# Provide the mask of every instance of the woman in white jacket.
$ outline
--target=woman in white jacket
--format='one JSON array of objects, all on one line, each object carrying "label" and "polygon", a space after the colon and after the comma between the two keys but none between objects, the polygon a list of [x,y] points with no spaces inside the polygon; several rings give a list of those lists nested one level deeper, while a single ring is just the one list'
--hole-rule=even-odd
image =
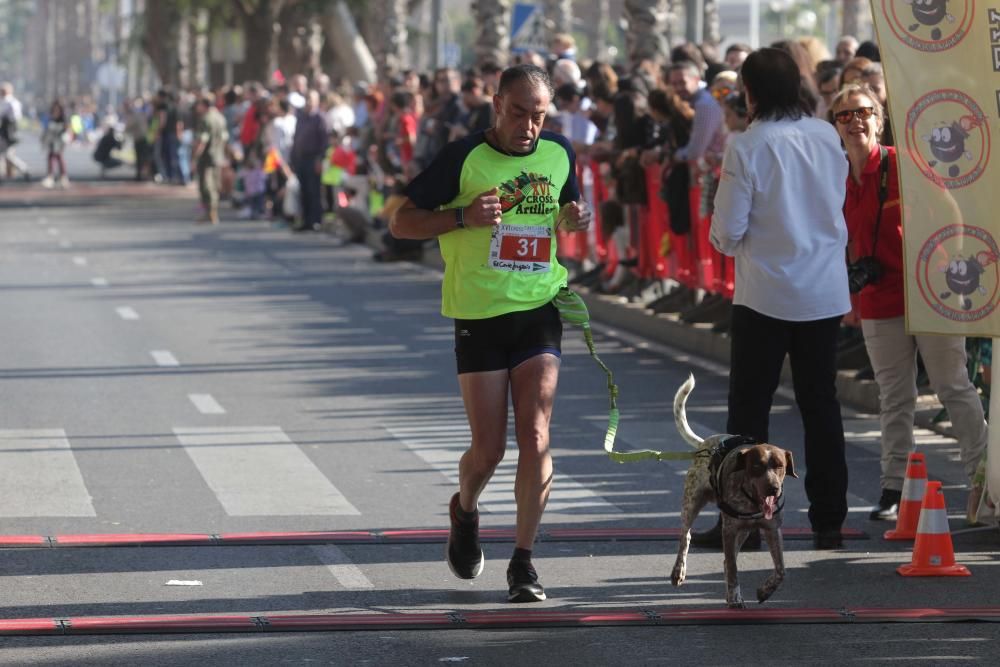
[{"label": "woman in white jacket", "polygon": [[845,261],[847,230],[842,210],[848,166],[837,133],[830,124],[811,117],[811,110],[803,103],[801,75],[794,61],[785,51],[765,48],[751,54],[740,69],[751,123],[745,133],[733,139],[725,154],[711,227],[711,242],[722,253],[735,257],[736,273],[732,321],[728,432],[767,442],[769,414],[785,355],[790,357],[794,389],[805,432],[806,491],[810,504],[808,514],[817,548],[828,549],[842,547],[841,527],[847,512],[847,470],[843,429],[836,391],[836,344],[841,317],[851,309]]}]

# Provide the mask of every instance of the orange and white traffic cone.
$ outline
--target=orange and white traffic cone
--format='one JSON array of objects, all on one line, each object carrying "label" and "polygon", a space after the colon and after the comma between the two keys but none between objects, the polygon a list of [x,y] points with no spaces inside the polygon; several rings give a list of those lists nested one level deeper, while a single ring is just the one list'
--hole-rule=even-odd
[{"label": "orange and white traffic cone", "polygon": [[955,563],[953,548],[944,499],[940,481],[928,482],[921,510],[911,563],[897,568],[897,572],[903,576],[971,576],[970,571],[965,567]]},{"label": "orange and white traffic cone", "polygon": [[916,537],[922,502],[926,491],[927,475],[924,454],[919,452],[910,452],[898,512],[896,528],[885,532],[884,539],[889,540],[912,540]]}]

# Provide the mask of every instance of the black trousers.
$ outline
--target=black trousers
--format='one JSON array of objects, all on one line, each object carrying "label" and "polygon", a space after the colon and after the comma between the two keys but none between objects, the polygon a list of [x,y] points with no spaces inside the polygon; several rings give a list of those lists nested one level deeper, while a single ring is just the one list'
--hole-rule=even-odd
[{"label": "black trousers", "polygon": [[810,505],[808,515],[814,531],[840,528],[847,514],[847,497],[848,475],[842,419],[836,392],[836,344],[841,317],[802,322],[788,321],[769,317],[744,306],[733,306],[727,433],[751,436],[762,442],[769,442],[769,415],[786,353],[790,360],[795,398],[802,418],[805,436],[805,489]]},{"label": "black trousers", "polygon": [[323,210],[322,203],[322,191],[321,176],[316,173],[316,160],[309,159],[295,164],[294,170],[299,181],[302,205],[302,221],[305,226],[316,226],[322,223]]}]

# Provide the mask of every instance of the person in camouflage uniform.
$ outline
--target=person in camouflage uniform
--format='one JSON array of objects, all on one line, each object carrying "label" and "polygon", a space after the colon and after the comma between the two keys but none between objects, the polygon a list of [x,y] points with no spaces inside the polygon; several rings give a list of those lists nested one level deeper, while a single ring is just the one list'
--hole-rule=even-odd
[{"label": "person in camouflage uniform", "polygon": [[225,151],[228,135],[226,120],[216,107],[214,97],[209,93],[199,98],[194,107],[197,115],[196,142],[192,157],[196,164],[201,201],[204,208],[202,216],[198,219],[198,223],[219,224],[219,176],[226,157]]}]

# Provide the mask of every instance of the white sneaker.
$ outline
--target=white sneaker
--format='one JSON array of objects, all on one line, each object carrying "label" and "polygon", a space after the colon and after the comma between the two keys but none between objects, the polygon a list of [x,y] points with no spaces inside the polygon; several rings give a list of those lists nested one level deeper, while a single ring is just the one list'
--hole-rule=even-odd
[{"label": "white sneaker", "polygon": [[54,181],[51,176],[47,175],[41,182],[42,187],[47,189],[51,189],[54,185]]},{"label": "white sneaker", "polygon": [[67,188],[69,186],[70,182],[67,176],[62,176],[59,182],[59,187],[63,189]]},{"label": "white sneaker", "polygon": [[241,220],[249,220],[253,214],[251,208],[247,207],[240,210],[237,217]]}]

